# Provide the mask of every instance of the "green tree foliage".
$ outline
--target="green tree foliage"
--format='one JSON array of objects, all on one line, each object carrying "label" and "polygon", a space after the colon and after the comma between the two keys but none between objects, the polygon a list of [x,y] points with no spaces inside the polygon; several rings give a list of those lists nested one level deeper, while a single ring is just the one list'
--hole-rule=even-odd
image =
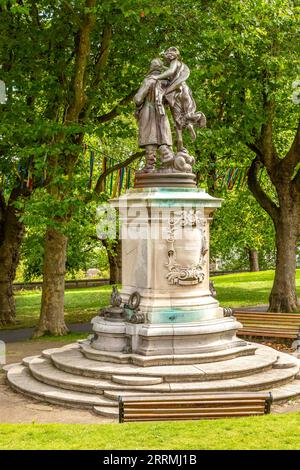
[{"label": "green tree foliage", "polygon": [[[249,0],[240,2],[229,1],[225,3],[217,0],[213,2],[205,2],[206,6],[201,11],[196,8],[199,24],[203,27],[195,34],[194,61],[197,70],[195,79],[204,84],[201,94],[211,127],[208,132],[202,134],[202,148],[208,161],[233,158],[231,154],[245,156],[245,164],[249,166],[249,188],[261,206],[271,217],[275,226],[277,255],[274,285],[270,297],[270,311],[293,311],[299,307],[295,286],[296,249],[300,233],[300,134],[299,105],[294,98],[293,84],[299,76],[299,55],[300,51],[299,30],[299,18],[300,8],[298,2],[280,0],[264,1]],[[260,183],[258,176],[260,168],[264,169],[266,177]]]},{"label": "green tree foliage", "polygon": [[[157,3],[143,10],[147,2],[135,1],[54,1],[48,2],[41,1],[1,2],[1,13],[3,20],[2,35],[3,39],[1,54],[5,67],[4,79],[10,92],[7,98],[15,112],[10,114],[7,107],[7,122],[2,131],[8,147],[9,140],[19,142],[19,159],[24,155],[26,171],[32,174],[31,185],[36,186],[40,180],[47,193],[41,192],[47,211],[42,213],[48,217],[44,268],[45,288],[50,290],[43,295],[42,316],[61,317],[53,329],[47,320],[39,329],[42,334],[46,327],[58,334],[67,331],[63,321],[63,281],[64,261],[67,240],[64,227],[74,215],[78,205],[86,202],[83,191],[78,195],[77,177],[80,171],[80,158],[84,135],[95,133],[101,137],[105,135],[105,124],[120,115],[123,108],[131,99],[138,84],[138,78],[149,60],[149,52],[153,46],[158,44],[158,34],[151,35],[153,23],[143,22],[143,17],[151,11],[155,18],[169,8]],[[124,136],[133,131],[131,126],[121,119],[119,125],[115,125],[115,131]],[[139,44],[140,55],[136,53],[136,44]],[[59,269],[55,267],[55,258],[60,265]],[[55,248],[55,254],[46,252]],[[51,285],[57,285],[51,294]],[[97,195],[101,188],[94,188]]]},{"label": "green tree foliage", "polygon": [[259,267],[263,269],[274,268],[275,262],[275,238],[273,225],[270,218],[253,197],[247,188],[230,191],[227,191],[222,207],[215,214],[211,229],[211,257],[214,259],[220,259],[222,264],[222,269],[232,270],[239,269],[249,269],[249,258],[252,252],[258,252]]},{"label": "green tree foliage", "polygon": [[[84,214],[83,206],[97,199],[103,190],[101,177],[90,189],[82,181],[82,145],[86,135],[94,135],[101,140],[132,139],[131,159],[138,158],[136,146],[136,126],[127,113],[132,113],[130,101],[147,69],[151,59],[167,46],[176,45],[192,71],[189,81],[199,108],[208,116],[208,129],[200,133],[195,149],[198,172],[208,174],[209,188],[215,171],[236,162],[250,168],[249,177],[250,188],[259,203],[273,219],[277,240],[277,268],[270,306],[275,310],[293,310],[297,303],[294,274],[295,247],[299,236],[299,124],[299,106],[291,98],[299,60],[299,8],[295,2],[286,0],[204,1],[179,0],[160,2],[118,0],[52,0],[48,2],[24,0],[19,2],[1,1],[1,77],[7,85],[7,103],[1,106],[1,169],[8,177],[7,188],[40,189],[36,201],[37,212],[45,219],[47,252],[55,246],[61,253],[57,260],[62,259],[67,246],[68,228]],[[63,317],[63,292],[64,262],[56,269],[50,252],[46,257],[45,290],[54,283],[54,277],[60,280],[56,287],[60,294],[57,298],[48,291],[42,298],[50,312],[59,311]],[[58,334],[66,331],[62,319],[52,329],[46,321],[40,328],[41,333],[47,328]],[[264,167],[266,176],[261,184],[256,177],[260,167]],[[289,262],[282,262],[287,252]]]}]

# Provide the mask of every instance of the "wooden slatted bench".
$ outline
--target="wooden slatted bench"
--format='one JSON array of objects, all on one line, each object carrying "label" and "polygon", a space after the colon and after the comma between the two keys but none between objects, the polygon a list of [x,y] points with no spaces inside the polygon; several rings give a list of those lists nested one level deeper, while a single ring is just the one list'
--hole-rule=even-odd
[{"label": "wooden slatted bench", "polygon": [[293,314],[264,312],[235,310],[234,313],[235,318],[243,324],[243,329],[238,330],[238,336],[256,336],[270,338],[300,339],[300,314]]},{"label": "wooden slatted bench", "polygon": [[189,395],[167,396],[163,395],[155,396],[146,396],[132,397],[134,396],[119,397],[119,423],[137,421],[157,421],[190,420],[211,419],[257,415],[261,415],[270,413],[271,405],[273,399],[271,393],[267,392],[235,392],[233,393],[220,393]]}]

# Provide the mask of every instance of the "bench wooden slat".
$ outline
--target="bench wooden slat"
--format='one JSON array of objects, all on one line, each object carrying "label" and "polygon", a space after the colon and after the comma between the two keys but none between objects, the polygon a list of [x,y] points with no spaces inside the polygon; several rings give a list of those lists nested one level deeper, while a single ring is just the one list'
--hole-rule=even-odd
[{"label": "bench wooden slat", "polygon": [[267,324],[273,324],[271,323],[280,324],[299,325],[300,325],[300,320],[284,319],[280,320],[276,318],[265,318],[256,316],[250,317],[246,317],[237,315],[239,316],[234,317],[241,320],[254,321],[263,322]]},{"label": "bench wooden slat", "polygon": [[164,420],[199,419],[214,419],[222,417],[238,416],[259,415],[270,412],[270,408],[272,400],[272,396],[263,392],[233,393],[219,393],[210,395],[206,394],[193,396],[187,395],[188,396],[168,397],[164,396],[150,397],[146,396],[142,397],[119,397],[119,422],[132,421]]},{"label": "bench wooden slat", "polygon": [[140,411],[144,408],[124,408],[124,412],[128,415],[138,414],[136,415],[145,414],[150,414],[148,415],[157,414],[162,414],[166,413],[171,414],[187,414],[198,413],[196,414],[207,413],[211,414],[214,413],[226,413],[244,411],[264,411],[264,403],[259,405],[246,406],[232,407],[209,407],[183,408],[178,409],[168,408],[151,409],[147,409],[147,413],[144,411]]},{"label": "bench wooden slat", "polygon": [[243,327],[244,328],[237,331],[248,330],[255,330],[268,332],[272,333],[272,332],[276,333],[289,334],[294,336],[297,335],[299,330],[298,329],[294,329],[274,328],[268,328],[265,326],[257,326],[247,325],[244,323],[245,326]]},{"label": "bench wooden slat", "polygon": [[243,328],[237,331],[238,336],[257,336],[269,338],[297,339],[300,335],[300,314],[291,314],[267,312],[247,311],[243,311],[235,310],[234,313],[235,318],[243,324]]},{"label": "bench wooden slat", "polygon": [[278,332],[294,334],[299,331],[297,330],[299,329],[290,329],[284,328],[286,329],[276,328],[269,328],[264,325],[265,326],[257,326],[251,325],[247,325],[242,329],[255,330],[259,330],[263,331],[264,330],[268,332],[273,332],[277,333]]},{"label": "bench wooden slat", "polygon": [[235,317],[237,320],[243,323],[246,322],[251,322],[251,323],[255,322],[267,325],[268,326],[277,325],[277,326],[281,325],[284,326],[284,325],[288,326],[292,328],[296,328],[300,326],[300,322],[295,323],[293,322],[285,321],[281,321],[269,319],[253,318],[248,319],[248,318]]},{"label": "bench wooden slat", "polygon": [[243,321],[249,322],[262,323],[268,325],[285,325],[293,327],[298,327],[300,326],[300,322],[293,322],[285,320],[286,321],[280,321],[276,319],[272,320],[273,319],[253,318],[248,318],[240,317],[236,317],[238,321],[245,322]]},{"label": "bench wooden slat", "polygon": [[132,413],[129,411],[124,413],[124,417],[123,422],[125,422],[129,419],[133,419],[150,418],[159,420],[161,417],[168,418],[171,420],[175,418],[184,418],[188,420],[192,416],[204,419],[204,418],[208,417],[225,416],[241,416],[261,414],[265,414],[264,408],[260,407],[261,408],[249,409],[245,410],[231,409],[222,411],[218,410],[206,410],[201,411],[193,410],[189,413],[179,411],[172,413],[168,410],[161,410],[154,413],[146,413],[142,411],[138,413]]},{"label": "bench wooden slat", "polygon": [[166,394],[156,394],[151,396],[147,395],[143,395],[135,396],[131,395],[119,396],[123,403],[129,402],[140,401],[149,402],[164,401],[171,401],[200,400],[216,400],[220,401],[229,400],[243,399],[247,398],[251,399],[262,398],[266,399],[269,395],[268,393],[259,391],[255,392],[240,391],[238,392],[214,392],[210,394],[206,393],[196,393]]},{"label": "bench wooden slat", "polygon": [[253,323],[249,322],[242,320],[244,321],[238,320],[245,326],[261,327],[260,328],[264,327],[268,329],[273,329],[275,330],[282,329],[285,331],[289,331],[289,330],[293,332],[299,330],[299,327],[297,326],[286,325],[272,324],[269,325],[264,323]]},{"label": "bench wooden slat", "polygon": [[251,311],[246,311],[235,309],[234,310],[234,315],[238,314],[241,315],[259,315],[279,317],[287,317],[296,318],[300,319],[300,314],[298,313],[289,313],[275,312],[271,312]]},{"label": "bench wooden slat", "polygon": [[274,331],[275,333],[278,332],[294,334],[296,334],[299,330],[298,328],[296,329],[287,328],[277,327],[268,328],[266,325],[259,325],[245,324],[244,322],[244,329],[254,329],[270,331],[270,332]]},{"label": "bench wooden slat", "polygon": [[130,416],[130,415],[126,417],[126,422],[135,421],[166,421],[189,420],[212,419],[224,418],[237,417],[242,417],[249,416],[264,415],[264,411],[252,412],[248,412],[243,412],[218,413],[204,413],[185,415],[178,415],[170,416],[169,414],[165,415],[150,415]]},{"label": "bench wooden slat", "polygon": [[260,316],[266,318],[286,319],[298,321],[300,320],[300,315],[293,314],[279,313],[275,314],[254,312],[249,313],[239,312],[234,312],[233,315],[236,316]]},{"label": "bench wooden slat", "polygon": [[171,403],[165,402],[124,402],[124,409],[140,409],[146,407],[144,406],[150,407],[151,405],[155,406],[155,409],[162,408],[176,409],[182,407],[183,405],[188,408],[198,406],[206,407],[210,407],[213,405],[221,406],[225,407],[231,404],[238,406],[247,406],[259,403],[260,404],[265,404],[265,399],[261,398],[259,399],[253,399],[241,400],[238,402],[235,400],[227,400],[223,402],[217,401],[199,401],[199,400],[191,402],[186,400],[186,402],[182,401],[175,403],[169,402]]}]

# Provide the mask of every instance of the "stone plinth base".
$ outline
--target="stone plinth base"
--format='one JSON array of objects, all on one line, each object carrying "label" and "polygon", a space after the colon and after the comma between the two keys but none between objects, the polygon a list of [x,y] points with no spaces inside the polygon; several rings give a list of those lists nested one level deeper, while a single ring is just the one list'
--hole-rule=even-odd
[{"label": "stone plinth base", "polygon": [[91,347],[102,352],[116,352],[126,354],[132,353],[144,356],[161,356],[161,363],[163,363],[163,356],[176,356],[185,355],[187,363],[191,363],[193,355],[194,356],[197,363],[197,355],[231,348],[242,347],[248,344],[244,341],[236,338],[236,332],[242,325],[233,318],[223,318],[193,323],[157,324],[132,324],[128,322],[111,322],[100,317],[96,317],[92,320],[93,326],[94,337],[91,342]]},{"label": "stone plinth base", "polygon": [[[124,304],[130,303],[130,296],[137,293],[140,297],[138,312],[144,316],[144,323],[160,324],[169,323],[193,323],[220,318],[224,315],[216,299],[212,297],[209,288],[209,222],[215,209],[221,205],[221,200],[212,197],[203,190],[195,188],[158,188],[151,189],[134,189],[117,199],[111,201],[112,206],[119,210],[120,232],[122,239],[122,287],[121,296]],[[149,173],[147,178],[151,178],[155,174]]]},{"label": "stone plinth base", "polygon": [[154,172],[136,172],[135,179],[134,188],[156,188],[160,187],[167,188],[196,188],[196,176],[192,173],[165,173],[156,171]]},{"label": "stone plinth base", "polygon": [[[22,364],[11,365],[6,367],[8,382],[13,389],[40,401],[71,407],[86,408],[107,417],[118,418],[118,400],[120,396],[151,397],[184,397],[193,395],[257,391],[262,390],[272,393],[274,401],[285,401],[300,395],[299,365],[300,361],[291,356],[261,345],[248,343],[247,346],[217,353],[209,353],[197,356],[198,362],[183,364],[172,362],[172,355],[167,366],[154,361],[149,367],[140,367],[134,360],[160,360],[159,356],[155,357],[129,354],[106,353],[111,356],[111,361],[103,361],[104,354],[90,347],[87,341],[83,341],[79,346],[75,344],[60,348],[43,351],[42,356],[25,358]],[[126,357],[127,363],[123,362]]]}]

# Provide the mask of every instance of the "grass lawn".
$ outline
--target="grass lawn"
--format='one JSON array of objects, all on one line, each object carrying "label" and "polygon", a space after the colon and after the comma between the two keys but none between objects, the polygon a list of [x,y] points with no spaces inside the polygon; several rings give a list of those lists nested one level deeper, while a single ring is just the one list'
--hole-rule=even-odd
[{"label": "grass lawn", "polygon": [[[128,450],[143,449],[177,450],[181,449],[200,450],[279,450],[300,449],[300,413],[287,413],[287,414],[209,421],[169,422],[86,425],[56,424],[0,424],[0,450],[13,449],[80,449],[111,450],[124,449]],[[266,271],[258,273],[247,273],[219,276],[214,278],[218,299],[223,306],[235,306],[266,304],[272,284],[274,272]],[[108,304],[111,290],[110,285],[95,288],[72,290],[67,290],[65,308],[67,322],[82,322],[89,321],[101,307]],[[39,313],[41,292],[25,292],[16,293],[18,327],[32,326],[36,323]],[[81,337],[81,333],[72,333],[69,338],[75,340]],[[300,288],[300,269],[297,273],[297,284]]]},{"label": "grass lawn", "polygon": [[233,450],[242,449],[257,450],[300,449],[300,412],[281,415],[268,415],[261,417],[238,418],[209,421],[169,422],[88,425],[48,424],[16,425],[0,424],[0,449],[54,449],[95,449],[110,450],[129,449],[194,450]]},{"label": "grass lawn", "polygon": [[46,341],[53,342],[57,342],[61,341],[62,343],[65,342],[75,342],[82,339],[86,339],[88,334],[87,332],[71,332],[64,336],[55,336],[47,334],[39,338],[29,339],[28,338],[27,342],[34,342],[32,343],[41,342],[48,342]]},{"label": "grass lawn", "polygon": [[[235,307],[268,304],[268,299],[273,283],[274,271],[265,271],[250,273],[246,273],[232,274],[220,276],[216,276],[212,278],[216,287],[217,297],[222,306]],[[296,281],[298,294],[300,297],[300,269],[298,269],[296,273]]]},{"label": "grass lawn", "polygon": [[[267,304],[274,277],[274,271],[264,271],[256,273],[244,273],[216,276],[213,278],[217,292],[217,297],[221,305],[233,307],[244,306]],[[106,285],[99,287],[76,289],[67,289],[65,295],[65,317],[67,323],[85,322],[89,322],[101,307],[109,304],[111,290],[111,286]],[[39,315],[41,296],[41,290],[37,291],[22,291],[16,293],[17,317],[18,323],[10,328],[21,328],[35,326]],[[300,271],[298,268],[297,273],[297,280],[298,292],[300,296]]]},{"label": "grass lawn", "polygon": [[[78,323],[89,322],[92,317],[96,315],[99,309],[110,304],[111,286],[107,285],[106,286],[76,289],[67,289],[65,293],[65,318],[67,323]],[[17,324],[10,327],[10,329],[19,328],[32,327],[36,325],[40,312],[41,290],[31,291],[27,291],[23,290],[15,293],[17,314]]]}]

